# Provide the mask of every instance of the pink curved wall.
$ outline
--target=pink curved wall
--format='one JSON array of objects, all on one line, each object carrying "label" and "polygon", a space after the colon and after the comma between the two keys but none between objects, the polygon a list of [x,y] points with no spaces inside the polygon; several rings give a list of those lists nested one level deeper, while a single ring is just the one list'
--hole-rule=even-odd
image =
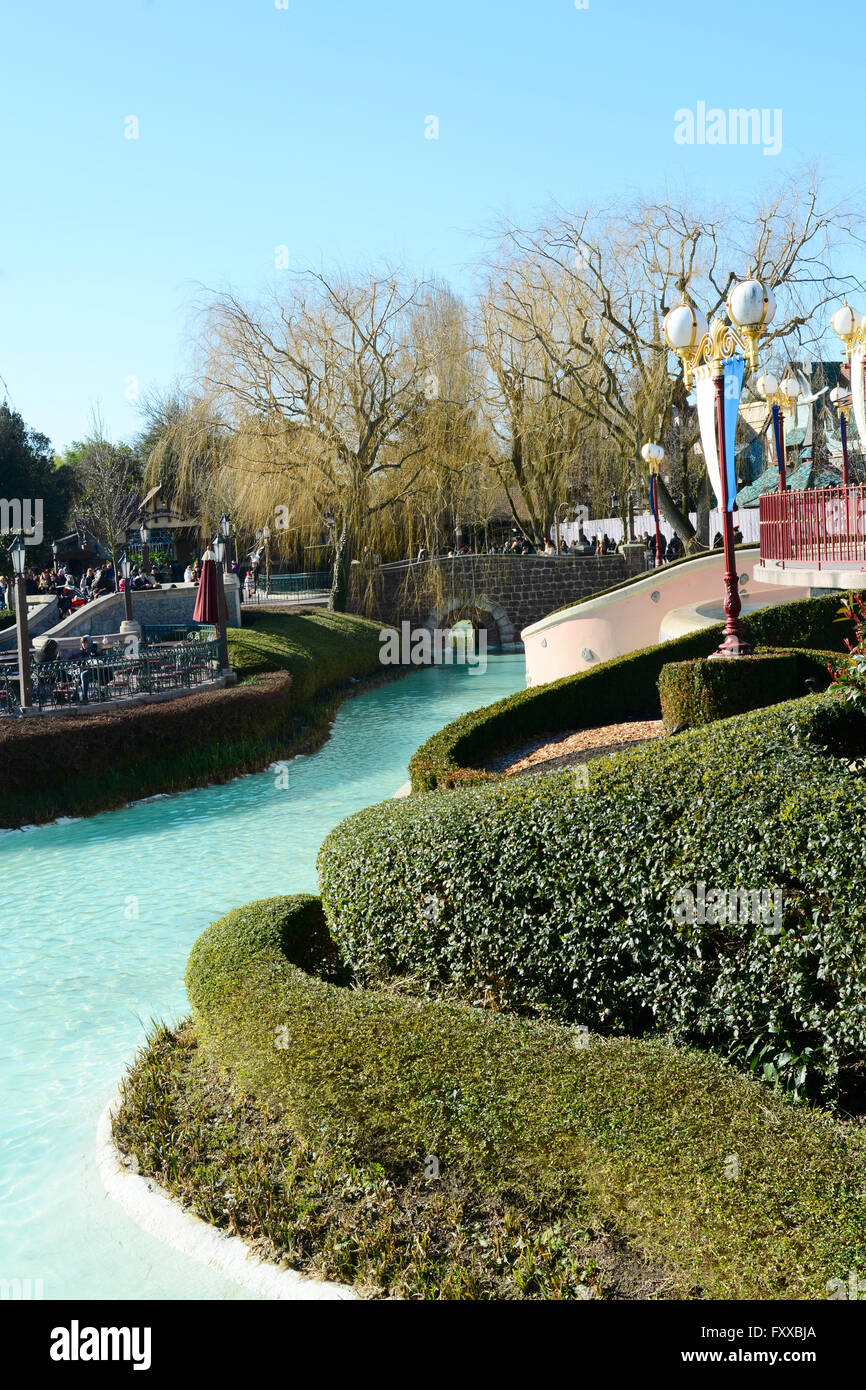
[{"label": "pink curved wall", "polygon": [[[554,614],[524,629],[521,635],[525,649],[527,685],[540,685],[589,668],[593,665],[659,642],[662,625],[674,610],[699,604],[723,602],[723,555],[719,550],[688,563],[656,570],[622,590],[615,591]],[[769,604],[808,596],[810,591],[753,581],[752,572],[759,559],[758,546],[737,552],[738,572],[741,578],[744,611]],[[699,619],[688,626],[701,626]]]}]

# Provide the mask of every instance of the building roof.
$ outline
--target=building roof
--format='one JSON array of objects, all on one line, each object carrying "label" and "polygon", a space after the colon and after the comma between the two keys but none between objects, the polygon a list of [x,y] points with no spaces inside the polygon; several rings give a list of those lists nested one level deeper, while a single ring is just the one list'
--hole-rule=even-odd
[{"label": "building roof", "polygon": [[[841,476],[830,469],[815,467],[810,460],[787,470],[786,477],[789,490],[795,491],[841,485]],[[750,485],[738,489],[736,501],[738,507],[757,507],[759,498],[762,494],[777,491],[779,484],[779,471],[774,465],[764,470]]]}]

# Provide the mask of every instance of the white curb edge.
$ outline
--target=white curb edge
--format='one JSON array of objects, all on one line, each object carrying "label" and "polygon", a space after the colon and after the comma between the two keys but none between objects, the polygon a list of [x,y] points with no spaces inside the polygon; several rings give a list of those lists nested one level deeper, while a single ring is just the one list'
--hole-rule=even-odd
[{"label": "white curb edge", "polygon": [[120,1099],[119,1090],[100,1115],[96,1133],[96,1162],[105,1191],[141,1229],[190,1258],[208,1266],[262,1297],[273,1300],[355,1300],[359,1297],[352,1287],[309,1278],[291,1270],[282,1270],[257,1258],[240,1237],[224,1233],[183,1209],[155,1181],[131,1172],[124,1167],[112,1137],[111,1120]]}]

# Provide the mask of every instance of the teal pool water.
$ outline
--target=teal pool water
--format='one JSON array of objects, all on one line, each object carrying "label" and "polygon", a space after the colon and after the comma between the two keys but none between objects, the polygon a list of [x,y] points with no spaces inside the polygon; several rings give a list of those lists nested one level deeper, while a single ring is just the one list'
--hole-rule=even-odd
[{"label": "teal pool water", "polygon": [[88,818],[0,834],[0,933],[3,967],[0,977],[0,1070],[3,1100],[0,1127],[0,1279],[41,1280],[44,1298],[240,1298],[248,1296],[232,1283],[142,1233],[104,1194],[93,1160],[97,1119],[153,1019],[181,1017],[187,1007],[182,977],[191,943],[206,924],[232,907],[269,894],[316,890],[315,859],[323,838],[338,821],[357,810],[392,796],[406,779],[408,759],[422,741],[455,716],[524,687],[523,656],[493,656],[483,676],[455,666],[425,670],[344,703],[329,740],[317,753],[287,762],[284,776],[273,770]]}]

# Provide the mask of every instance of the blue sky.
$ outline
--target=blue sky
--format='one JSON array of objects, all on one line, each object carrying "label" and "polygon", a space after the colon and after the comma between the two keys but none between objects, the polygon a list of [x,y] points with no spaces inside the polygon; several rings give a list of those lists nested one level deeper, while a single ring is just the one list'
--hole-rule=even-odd
[{"label": "blue sky", "polygon": [[[387,259],[466,288],[485,233],[504,215],[525,221],[552,204],[577,207],[636,192],[653,195],[685,188],[713,199],[740,200],[809,159],[820,158],[834,195],[863,191],[862,130],[847,113],[839,81],[866,38],[866,20],[852,8],[829,12],[825,31],[813,6],[797,0],[685,7],[672,1],[592,0],[581,10],[570,0],[401,0],[289,0],[285,10],[270,0],[5,0],[0,55],[0,188],[0,373],[14,406],[61,449],[85,432],[97,404],[115,438],[129,437],[140,425],[133,392],[167,384],[186,368],[202,287],[253,293],[276,281],[275,246],[288,246],[291,266],[364,267]],[[674,141],[674,112],[706,106],[782,108],[782,153],[768,157],[759,146],[684,146]],[[425,120],[439,120],[439,139],[425,139]],[[139,119],[139,139],[125,138],[129,116]]]}]

